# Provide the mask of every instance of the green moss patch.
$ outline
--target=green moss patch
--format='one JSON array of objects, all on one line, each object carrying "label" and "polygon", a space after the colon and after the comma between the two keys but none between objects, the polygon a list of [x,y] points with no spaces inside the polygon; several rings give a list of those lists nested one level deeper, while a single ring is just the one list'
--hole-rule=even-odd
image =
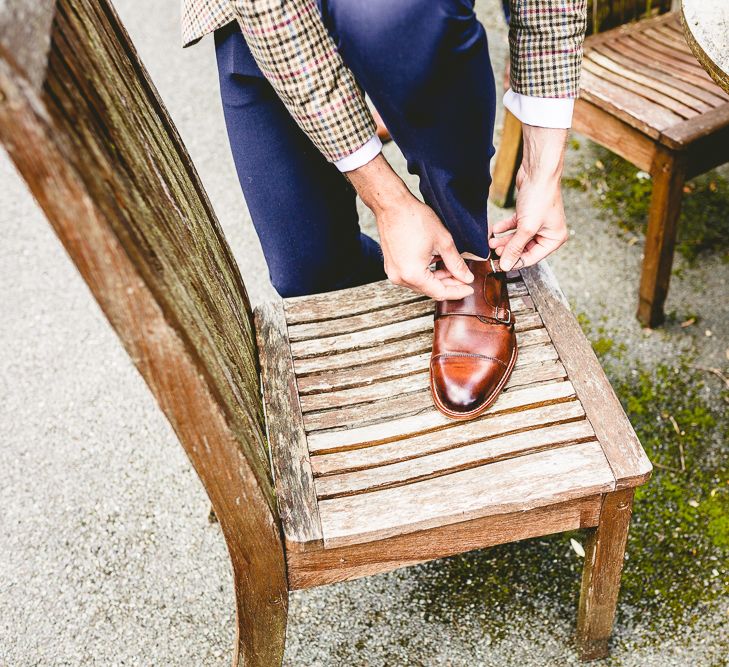
[{"label": "green moss patch", "polygon": [[[652,183],[649,175],[637,169],[627,161],[601,147],[593,145],[591,152],[592,158],[590,166],[563,180],[565,186],[591,193],[593,203],[609,221],[615,223],[628,240],[636,239],[636,234],[644,234],[652,191]],[[718,252],[724,260],[729,261],[729,182],[719,171],[715,170],[695,178],[685,185],[676,250],[691,263],[707,252]]]}]

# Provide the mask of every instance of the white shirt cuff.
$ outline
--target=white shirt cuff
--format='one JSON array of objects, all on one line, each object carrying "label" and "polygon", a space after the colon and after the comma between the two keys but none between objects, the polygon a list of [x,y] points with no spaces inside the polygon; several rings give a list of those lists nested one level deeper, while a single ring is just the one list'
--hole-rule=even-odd
[{"label": "white shirt cuff", "polygon": [[366,164],[376,157],[381,151],[382,147],[382,143],[377,135],[373,135],[364,145],[350,154],[334,162],[334,164],[340,172],[347,172],[358,168]]},{"label": "white shirt cuff", "polygon": [[571,127],[574,102],[574,98],[546,98],[522,95],[509,89],[504,94],[503,102],[505,107],[524,124],[541,127],[567,129]]}]

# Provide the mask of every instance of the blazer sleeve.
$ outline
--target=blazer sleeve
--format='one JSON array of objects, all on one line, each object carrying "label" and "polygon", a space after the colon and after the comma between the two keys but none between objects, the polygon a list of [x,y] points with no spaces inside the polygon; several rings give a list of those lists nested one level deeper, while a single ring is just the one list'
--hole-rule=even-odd
[{"label": "blazer sleeve", "polygon": [[360,149],[375,135],[375,123],[353,74],[346,66],[324,24],[314,0],[230,0],[244,37],[261,71],[274,88],[296,122],[329,161],[336,162]]},{"label": "blazer sleeve", "polygon": [[516,93],[527,96],[547,98],[574,98],[578,97],[583,43],[585,37],[587,12],[586,0],[510,0],[510,13],[509,36],[511,67],[511,88]]}]

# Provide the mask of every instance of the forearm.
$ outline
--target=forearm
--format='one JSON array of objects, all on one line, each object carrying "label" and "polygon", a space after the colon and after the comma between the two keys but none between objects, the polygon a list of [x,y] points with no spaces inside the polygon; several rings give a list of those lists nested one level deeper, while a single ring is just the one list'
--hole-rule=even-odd
[{"label": "forearm", "polygon": [[563,169],[568,131],[564,129],[557,129],[523,125],[523,153],[520,178],[526,178],[532,181],[538,181],[542,183],[559,185]]},{"label": "forearm", "polygon": [[377,218],[386,208],[398,206],[413,197],[402,179],[396,174],[381,152],[378,156],[360,168],[345,173],[365,205],[372,210]]}]

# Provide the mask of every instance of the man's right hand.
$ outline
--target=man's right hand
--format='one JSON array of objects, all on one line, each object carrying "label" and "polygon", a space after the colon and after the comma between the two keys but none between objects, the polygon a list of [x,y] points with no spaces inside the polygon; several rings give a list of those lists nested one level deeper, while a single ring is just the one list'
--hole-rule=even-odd
[{"label": "man's right hand", "polygon": [[[394,283],[427,295],[436,300],[460,299],[473,293],[473,289],[469,284],[475,279],[458,251],[450,234],[433,210],[413,196],[380,153],[376,158],[360,168],[346,173],[363,201],[374,213],[378,228],[387,276]],[[446,269],[434,272],[429,268],[436,256],[440,256]]]}]

